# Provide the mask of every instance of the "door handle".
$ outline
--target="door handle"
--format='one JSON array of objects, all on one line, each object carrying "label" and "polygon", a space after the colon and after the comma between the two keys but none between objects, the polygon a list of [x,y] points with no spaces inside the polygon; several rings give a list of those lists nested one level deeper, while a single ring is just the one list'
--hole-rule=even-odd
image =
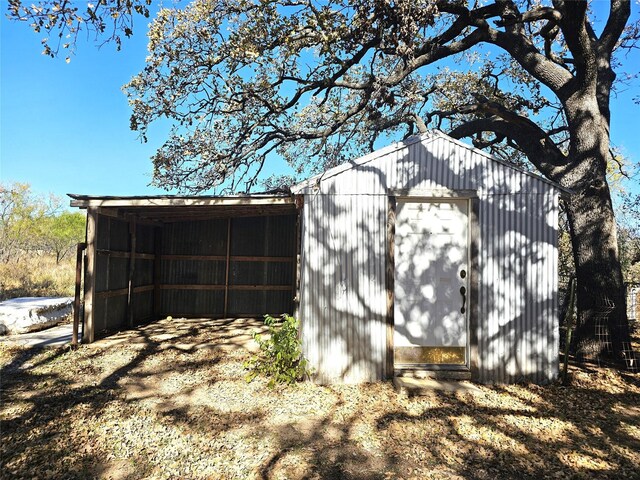
[{"label": "door handle", "polygon": [[462,306],[460,310],[461,313],[464,314],[466,310],[465,308],[466,302],[466,288],[463,286],[460,287],[460,292],[462,296]]}]

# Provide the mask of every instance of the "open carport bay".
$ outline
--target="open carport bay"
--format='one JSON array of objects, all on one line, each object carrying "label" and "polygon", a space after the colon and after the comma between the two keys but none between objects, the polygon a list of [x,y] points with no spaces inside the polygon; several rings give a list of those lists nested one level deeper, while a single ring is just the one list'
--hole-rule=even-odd
[{"label": "open carport bay", "polygon": [[293,313],[295,306],[298,260],[298,213],[293,198],[278,196],[236,197],[87,197],[75,195],[71,205],[87,209],[87,239],[84,272],[84,319],[83,342],[89,343],[112,332],[166,318],[254,318],[269,314]]}]

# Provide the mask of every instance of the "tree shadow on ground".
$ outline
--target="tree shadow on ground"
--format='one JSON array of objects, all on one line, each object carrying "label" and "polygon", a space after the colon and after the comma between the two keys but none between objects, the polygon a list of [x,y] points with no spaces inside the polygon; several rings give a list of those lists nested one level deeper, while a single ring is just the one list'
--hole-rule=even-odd
[{"label": "tree shadow on ground", "polygon": [[248,384],[244,379],[244,352],[183,348],[213,342],[216,334],[205,330],[182,329],[168,340],[114,345],[108,348],[81,347],[78,351],[53,350],[18,350],[2,353],[2,443],[0,447],[7,478],[143,478],[147,477],[299,479],[456,478],[595,478],[638,478],[640,442],[640,383],[637,376],[595,367],[591,374],[571,366],[572,387],[523,385],[481,386],[478,393],[433,393],[423,398],[399,396],[388,383],[324,387],[308,383],[269,390],[262,378]]},{"label": "tree shadow on ground", "polygon": [[[142,454],[123,454],[127,461],[96,445],[92,439],[105,423],[119,423],[114,414],[130,418],[144,401],[153,416],[160,424],[179,425],[181,421],[197,414],[201,431],[213,436],[242,421],[260,421],[260,412],[250,412],[246,415],[223,415],[206,406],[196,405],[192,407],[185,400],[194,394],[200,383],[180,387],[179,396],[163,390],[165,380],[191,371],[203,372],[199,379],[204,385],[211,385],[220,379],[212,370],[219,363],[222,352],[210,343],[216,341],[217,335],[207,331],[210,325],[204,324],[171,331],[171,342],[161,342],[141,329],[138,341],[106,348],[83,346],[76,352],[67,348],[45,349],[7,348],[0,356],[5,362],[0,370],[2,405],[2,457],[8,476],[29,476],[29,472],[54,478],[58,467],[64,465],[65,478],[141,478],[153,470]],[[218,333],[222,344],[227,345],[229,332],[223,327]],[[202,344],[211,347],[201,350]]]}]

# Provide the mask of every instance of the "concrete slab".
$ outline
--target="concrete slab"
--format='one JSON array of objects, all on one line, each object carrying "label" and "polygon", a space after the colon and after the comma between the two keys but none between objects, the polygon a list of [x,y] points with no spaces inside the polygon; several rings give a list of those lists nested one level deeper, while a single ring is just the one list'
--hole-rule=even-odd
[{"label": "concrete slab", "polygon": [[45,329],[71,319],[74,299],[71,297],[20,297],[0,302],[0,334],[20,334]]},{"label": "concrete slab", "polygon": [[483,392],[477,386],[470,382],[466,381],[446,380],[431,378],[399,377],[397,375],[393,380],[394,385],[399,392],[411,396],[429,395],[435,392],[470,393],[479,393]]},{"label": "concrete slab", "polygon": [[0,337],[0,345],[28,347],[32,348],[53,347],[58,347],[70,344],[72,335],[72,324],[65,324],[36,332],[4,336]]}]

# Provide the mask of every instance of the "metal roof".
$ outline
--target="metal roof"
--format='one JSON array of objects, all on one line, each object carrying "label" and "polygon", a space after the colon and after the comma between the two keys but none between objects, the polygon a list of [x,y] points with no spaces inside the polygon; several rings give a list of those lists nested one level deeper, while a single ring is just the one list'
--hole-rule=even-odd
[{"label": "metal roof", "polygon": [[133,217],[146,220],[167,222],[199,219],[290,214],[295,212],[296,208],[294,198],[286,195],[257,194],[251,195],[215,196],[180,196],[174,195],[152,196],[97,196],[74,194],[67,194],[71,199],[70,206],[81,208],[99,208],[102,213],[117,217]]}]

